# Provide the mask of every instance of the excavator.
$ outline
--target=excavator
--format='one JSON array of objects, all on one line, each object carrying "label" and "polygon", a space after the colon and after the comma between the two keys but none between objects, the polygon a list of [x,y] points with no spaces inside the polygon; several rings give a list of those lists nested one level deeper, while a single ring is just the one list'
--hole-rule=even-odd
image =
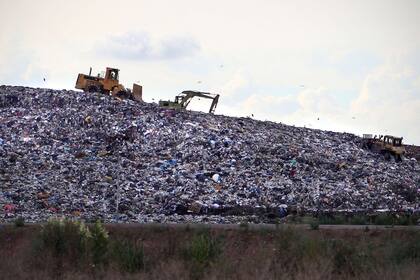
[{"label": "excavator", "polygon": [[88,75],[79,73],[78,75],[75,87],[76,89],[80,89],[86,92],[91,92],[89,93],[97,92],[110,95],[124,99],[129,99],[138,101],[142,101],[142,87],[134,82],[132,90],[126,88],[121,84],[119,82],[119,69],[107,67],[104,75],[99,74],[95,76],[92,76],[92,69],[91,67]]},{"label": "excavator", "polygon": [[215,94],[197,91],[195,91],[187,90],[182,92],[178,95],[176,96],[174,101],[168,101],[160,100],[159,102],[159,106],[166,108],[185,110],[193,98],[196,97],[204,98],[213,100],[211,105],[210,108],[209,113],[214,113],[219,99],[219,94]]}]

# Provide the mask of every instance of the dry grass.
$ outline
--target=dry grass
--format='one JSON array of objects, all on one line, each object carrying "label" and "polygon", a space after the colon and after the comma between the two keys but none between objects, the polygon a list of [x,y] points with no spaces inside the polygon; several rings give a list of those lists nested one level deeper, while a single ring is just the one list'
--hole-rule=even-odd
[{"label": "dry grass", "polygon": [[420,272],[420,232],[407,230],[323,230],[309,230],[280,227],[276,230],[214,229],[163,227],[108,226],[110,244],[115,244],[116,240],[130,244],[141,244],[144,259],[142,265],[136,270],[126,269],[110,256],[105,265],[95,266],[87,261],[82,264],[66,255],[59,259],[48,251],[34,251],[34,241],[40,230],[39,226],[12,227],[14,226],[0,227],[0,278],[5,279],[191,279],[370,279],[416,279]]}]

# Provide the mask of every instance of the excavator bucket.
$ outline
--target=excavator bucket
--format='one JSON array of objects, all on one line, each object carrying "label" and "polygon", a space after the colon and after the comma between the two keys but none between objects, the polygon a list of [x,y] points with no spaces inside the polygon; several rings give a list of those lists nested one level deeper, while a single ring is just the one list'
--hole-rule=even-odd
[{"label": "excavator bucket", "polygon": [[132,92],[132,93],[134,100],[139,101],[143,101],[142,98],[142,86],[139,85],[134,83],[133,85]]}]

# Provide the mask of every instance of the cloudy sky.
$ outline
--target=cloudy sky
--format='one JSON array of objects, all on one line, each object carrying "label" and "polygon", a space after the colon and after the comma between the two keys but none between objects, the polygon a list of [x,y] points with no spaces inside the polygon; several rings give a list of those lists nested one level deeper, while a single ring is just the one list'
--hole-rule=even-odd
[{"label": "cloudy sky", "polygon": [[[129,88],[134,81],[143,84],[146,102],[170,99],[183,90],[191,89],[219,93],[221,97],[216,113],[237,116],[247,116],[301,126],[356,133],[389,134],[403,136],[406,142],[420,144],[420,0],[311,1],[307,0],[187,0],[121,1],[0,0],[0,84],[73,89],[77,73],[87,73],[92,65],[94,72],[101,72],[107,65],[121,69],[120,81]],[[190,108],[204,110],[210,104],[202,100],[195,100]]]}]

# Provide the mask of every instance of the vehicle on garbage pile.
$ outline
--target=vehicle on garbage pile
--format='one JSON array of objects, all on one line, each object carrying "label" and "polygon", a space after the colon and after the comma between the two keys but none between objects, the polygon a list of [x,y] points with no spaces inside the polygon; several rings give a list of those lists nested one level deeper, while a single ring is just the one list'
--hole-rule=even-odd
[{"label": "vehicle on garbage pile", "polygon": [[113,96],[125,99],[130,99],[138,101],[142,101],[142,87],[134,82],[132,90],[124,87],[123,85],[119,83],[119,69],[107,67],[105,73],[100,73],[95,76],[92,76],[92,68],[90,68],[89,75],[85,74],[79,73],[77,79],[75,87],[76,89],[80,89],[85,92],[89,92],[91,93],[96,92],[105,94],[109,94]]},{"label": "vehicle on garbage pile", "polygon": [[389,135],[384,135],[386,136],[381,135],[377,138],[376,134],[373,138],[371,134],[363,134],[363,147],[382,154],[384,155],[385,159],[389,160],[392,158],[397,161],[401,161],[403,156],[405,155],[406,151],[402,143],[403,137],[397,137]]},{"label": "vehicle on garbage pile", "polygon": [[178,95],[176,96],[174,101],[168,101],[160,100],[159,102],[159,106],[161,107],[173,109],[185,110],[193,98],[196,97],[204,98],[213,100],[209,110],[209,113],[214,113],[215,110],[217,106],[219,98],[219,94],[214,94],[205,92],[201,92],[197,91],[188,90],[182,92]]}]

